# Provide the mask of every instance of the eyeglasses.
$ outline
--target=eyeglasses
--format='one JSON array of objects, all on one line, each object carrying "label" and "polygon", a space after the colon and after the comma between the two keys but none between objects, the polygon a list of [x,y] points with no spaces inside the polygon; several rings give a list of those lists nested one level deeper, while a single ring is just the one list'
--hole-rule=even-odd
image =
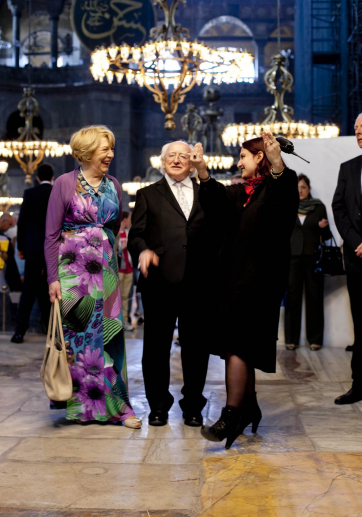
[{"label": "eyeglasses", "polygon": [[166,156],[167,160],[171,162],[173,161],[178,157],[180,161],[185,162],[189,160],[190,158],[188,154],[182,153],[167,153]]}]

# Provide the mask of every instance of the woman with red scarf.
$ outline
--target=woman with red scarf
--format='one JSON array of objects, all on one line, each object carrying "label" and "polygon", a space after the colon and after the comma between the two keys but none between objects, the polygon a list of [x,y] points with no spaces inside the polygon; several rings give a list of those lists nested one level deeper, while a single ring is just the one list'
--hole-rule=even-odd
[{"label": "woman with red scarf", "polygon": [[226,215],[223,221],[223,241],[217,255],[215,268],[220,272],[214,294],[219,303],[215,310],[228,325],[219,339],[214,353],[226,359],[226,378],[227,400],[218,421],[209,428],[205,427],[201,431],[205,438],[218,442],[226,438],[226,449],[230,447],[239,434],[250,424],[255,433],[262,417],[255,393],[255,367],[267,373],[276,371],[276,346],[280,306],[288,281],[290,254],[290,239],[298,209],[299,199],[296,174],[282,163],[280,145],[270,133],[264,133],[262,137],[254,138],[243,143],[238,164],[245,183],[226,187],[209,176],[203,157],[203,147],[197,143],[191,154],[191,161],[197,170],[201,184],[200,193],[200,203],[210,221],[216,223],[221,211]]}]

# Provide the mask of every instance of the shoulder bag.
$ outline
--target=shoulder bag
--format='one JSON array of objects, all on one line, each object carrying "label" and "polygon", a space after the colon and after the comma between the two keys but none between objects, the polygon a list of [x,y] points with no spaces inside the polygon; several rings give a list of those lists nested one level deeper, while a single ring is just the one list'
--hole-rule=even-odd
[{"label": "shoulder bag", "polygon": [[324,275],[329,276],[344,275],[345,273],[343,260],[343,256],[340,248],[337,244],[333,235],[331,239],[329,239],[331,245],[327,245],[325,241],[322,241],[318,247],[316,252],[315,273]]},{"label": "shoulder bag", "polygon": [[61,319],[59,302],[56,298],[51,308],[44,358],[40,372],[40,376],[43,382],[47,396],[54,401],[66,401],[71,398],[73,389],[72,384],[72,380],[68,364]]}]

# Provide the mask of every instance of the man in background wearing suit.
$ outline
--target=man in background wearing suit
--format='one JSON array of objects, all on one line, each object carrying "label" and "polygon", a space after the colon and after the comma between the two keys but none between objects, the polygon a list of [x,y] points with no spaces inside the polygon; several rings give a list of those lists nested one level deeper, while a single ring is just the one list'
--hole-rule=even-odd
[{"label": "man in background wearing suit", "polygon": [[38,186],[25,190],[18,221],[18,231],[17,238],[19,258],[25,259],[24,285],[20,300],[15,333],[11,339],[12,343],[23,343],[23,337],[29,326],[30,315],[36,298],[38,298],[44,328],[47,328],[50,311],[50,307],[45,260],[44,255],[45,225],[48,203],[52,188],[52,182],[54,178],[54,172],[51,165],[44,163],[38,167]]},{"label": "man in background wearing suit", "polygon": [[[347,393],[340,396],[335,400],[336,404],[340,405],[353,403],[362,400],[362,227],[361,208],[362,186],[361,180],[362,168],[362,155],[341,164],[337,187],[333,198],[332,207],[337,228],[344,241],[344,258],[347,277],[347,284],[350,300],[352,317],[354,326],[355,339],[351,364],[353,381],[352,387]],[[358,145],[362,149],[362,113],[357,118],[355,124],[355,132]]]},{"label": "man in background wearing suit", "polygon": [[205,218],[198,200],[199,185],[190,177],[194,172],[190,160],[191,148],[186,142],[179,141],[163,146],[161,157],[163,178],[154,184],[138,191],[129,235],[128,248],[132,256],[134,265],[140,264],[141,274],[138,286],[141,291],[144,308],[144,344],[142,365],[147,399],[150,405],[149,424],[156,426],[167,425],[168,412],[175,400],[169,391],[170,377],[170,354],[174,330],[177,317],[179,331],[184,385],[181,391],[184,397],[180,403],[186,425],[197,427],[203,424],[201,412],[206,403],[203,393],[208,363],[208,355],[202,333],[204,319],[201,310],[200,298],[203,294],[203,278],[207,264]]}]

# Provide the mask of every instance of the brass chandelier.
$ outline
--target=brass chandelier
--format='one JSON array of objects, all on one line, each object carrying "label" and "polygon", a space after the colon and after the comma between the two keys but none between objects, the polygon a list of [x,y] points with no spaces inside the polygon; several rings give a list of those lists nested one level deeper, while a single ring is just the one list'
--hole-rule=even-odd
[{"label": "brass chandelier", "polygon": [[165,128],[172,131],[175,127],[174,116],[180,103],[184,101],[186,93],[196,85],[216,83],[254,82],[254,75],[253,56],[248,52],[238,49],[222,48],[218,49],[209,47],[197,41],[191,43],[188,29],[175,22],[175,13],[179,4],[185,4],[187,0],[173,0],[170,7],[167,0],[154,0],[164,12],[165,20],[160,28],[155,27],[151,29],[150,36],[151,40],[141,47],[124,44],[120,46],[112,45],[106,49],[102,48],[92,53],[92,64],[90,68],[94,79],[101,82],[106,78],[111,85],[115,78],[119,84],[125,78],[128,84],[137,83],[140,87],[144,86],[153,93],[154,100],[160,104],[162,110],[165,114]]},{"label": "brass chandelier", "polygon": [[64,154],[70,154],[71,150],[69,145],[62,145],[55,141],[47,141],[39,139],[39,129],[33,126],[33,119],[39,114],[39,105],[34,96],[34,91],[31,87],[31,76],[32,66],[30,61],[31,51],[30,45],[32,4],[31,0],[29,0],[28,13],[29,50],[28,55],[28,85],[24,90],[23,96],[18,105],[19,114],[25,121],[24,127],[18,128],[19,137],[15,140],[0,141],[0,157],[9,158],[15,158],[26,175],[25,183],[31,184],[32,175],[45,156],[60,157]]},{"label": "brass chandelier", "polygon": [[[287,59],[285,54],[281,50],[281,39],[280,16],[281,0],[277,0],[278,49],[278,53],[272,57],[272,67],[265,73],[264,80],[267,87],[267,92],[274,94],[274,102],[272,106],[266,107],[264,111],[267,116],[260,124],[246,123],[234,124],[230,124],[225,127],[222,137],[225,147],[241,145],[244,141],[255,137],[259,137],[265,131],[269,131],[275,135],[279,135],[288,138],[306,139],[309,138],[325,138],[338,137],[340,130],[338,126],[329,123],[313,125],[303,121],[293,121],[294,109],[284,103],[284,96],[286,92],[290,92],[294,81],[292,74],[288,71],[286,65]],[[279,112],[281,116],[281,120],[277,120]],[[278,81],[280,85],[280,89],[278,89]]]},{"label": "brass chandelier", "polygon": [[25,126],[19,129],[19,138],[15,140],[0,141],[0,156],[7,158],[14,157],[20,165],[26,176],[25,182],[30,184],[32,175],[41,161],[43,160],[44,156],[60,157],[64,154],[70,154],[71,150],[69,145],[62,145],[55,141],[50,141],[40,140],[38,135],[39,130],[33,126],[33,118],[38,115],[39,109],[39,105],[34,96],[33,88],[27,87],[24,91],[23,99],[19,102],[18,107],[21,116],[25,121]]},{"label": "brass chandelier", "polygon": [[[273,57],[273,64],[271,69],[266,72],[264,79],[267,87],[267,91],[274,95],[274,102],[272,106],[265,108],[266,119],[259,124],[248,123],[232,124],[227,125],[224,130],[222,135],[223,141],[225,146],[236,146],[251,138],[258,137],[265,131],[269,131],[276,135],[281,135],[287,138],[295,138],[299,139],[312,138],[329,138],[338,136],[340,130],[338,126],[328,123],[315,125],[302,121],[296,122],[291,118],[294,113],[294,109],[284,103],[284,96],[287,91],[290,91],[293,83],[293,77],[286,67],[286,58],[283,54],[279,53]],[[281,121],[276,120],[279,112],[281,115]],[[278,90],[277,82],[279,79],[280,89]]]}]

